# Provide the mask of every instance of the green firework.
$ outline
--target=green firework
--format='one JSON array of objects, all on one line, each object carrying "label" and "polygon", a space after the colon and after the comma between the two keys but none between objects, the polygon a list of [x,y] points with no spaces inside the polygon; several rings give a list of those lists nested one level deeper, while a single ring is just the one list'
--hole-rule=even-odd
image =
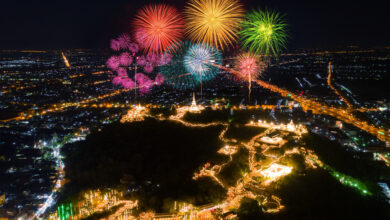
[{"label": "green firework", "polygon": [[252,52],[265,56],[266,59],[270,58],[271,55],[277,58],[282,49],[286,48],[286,43],[288,36],[286,28],[287,24],[285,20],[283,15],[273,11],[253,10],[252,12],[247,14],[245,19],[242,23],[242,29],[239,33],[242,42],[242,46]]}]

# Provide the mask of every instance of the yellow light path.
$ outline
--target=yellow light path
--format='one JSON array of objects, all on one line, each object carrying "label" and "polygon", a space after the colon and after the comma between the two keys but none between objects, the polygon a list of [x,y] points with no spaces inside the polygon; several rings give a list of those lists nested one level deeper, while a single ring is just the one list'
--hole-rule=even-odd
[{"label": "yellow light path", "polygon": [[[302,107],[305,111],[310,110],[315,114],[320,114],[329,115],[356,127],[369,133],[376,137],[380,140],[386,143],[386,147],[390,147],[390,131],[385,129],[379,128],[373,125],[369,124],[365,121],[360,120],[353,115],[352,109],[338,108],[326,105],[321,103],[295,94],[289,91],[268,83],[261,80],[252,80],[262,87],[274,92],[278,93],[285,97],[288,96],[294,100],[300,103]],[[238,71],[219,65],[211,63],[211,65],[218,67],[229,72],[233,74],[239,74]]]},{"label": "yellow light path", "polygon": [[327,81],[328,85],[332,90],[335,94],[337,94],[340,98],[348,107],[348,108],[352,108],[353,106],[337,89],[333,86],[331,78],[332,74],[332,70],[331,65],[332,67],[332,62],[329,62],[328,71],[328,77]]},{"label": "yellow light path", "polygon": [[[122,89],[120,90],[116,90],[106,94],[97,96],[97,97],[86,99],[79,102],[60,103],[49,105],[51,106],[46,109],[42,110],[38,112],[38,115],[44,115],[48,113],[61,111],[67,108],[76,106],[79,107],[87,107],[86,103],[87,104],[93,101],[97,101],[106,98],[120,94],[120,93],[130,91],[126,89]],[[32,115],[30,113],[30,115],[24,112],[20,112],[19,116],[13,118],[2,120],[1,121],[2,123],[6,123],[12,121],[16,121],[27,120],[35,116],[37,116],[36,114]],[[95,107],[100,106],[100,104],[95,106],[93,105],[90,107]],[[108,105],[103,105],[102,103],[102,107],[105,106],[109,107],[109,103]]]},{"label": "yellow light path", "polygon": [[61,52],[62,57],[64,61],[66,67],[70,67],[69,61],[68,60],[64,54],[65,53]]}]

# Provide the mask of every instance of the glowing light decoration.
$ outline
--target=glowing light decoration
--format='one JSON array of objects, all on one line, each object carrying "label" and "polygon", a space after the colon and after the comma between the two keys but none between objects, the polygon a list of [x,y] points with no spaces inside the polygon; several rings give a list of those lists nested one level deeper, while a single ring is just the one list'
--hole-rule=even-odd
[{"label": "glowing light decoration", "polygon": [[134,21],[134,36],[136,40],[144,51],[150,53],[162,53],[168,48],[174,49],[176,44],[183,38],[184,32],[184,21],[179,13],[176,8],[165,4],[149,4],[138,11],[138,12]]},{"label": "glowing light decoration", "polygon": [[262,55],[268,58],[272,55],[276,57],[286,45],[286,42],[288,37],[286,29],[287,25],[283,15],[280,15],[279,13],[271,11],[254,10],[246,15],[246,19],[242,23],[242,31],[239,32],[241,39],[243,47],[249,49],[249,51]]},{"label": "glowing light decoration", "polygon": [[72,203],[68,203],[70,204],[61,204],[61,205],[57,207],[57,215],[58,219],[63,220],[73,219],[74,218],[73,211]]},{"label": "glowing light decoration", "polygon": [[237,38],[237,33],[239,29],[239,25],[244,15],[244,11],[242,6],[237,0],[190,0],[187,5],[184,13],[186,17],[186,31],[189,38],[196,42],[207,43],[213,45],[218,49],[222,49],[234,44]]},{"label": "glowing light decoration", "polygon": [[270,167],[264,170],[260,171],[260,172],[263,176],[271,181],[275,181],[276,180],[283,176],[290,174],[292,170],[292,167],[284,166],[279,164],[273,163],[275,164],[271,164]]},{"label": "glowing light decoration", "polygon": [[122,123],[132,122],[137,121],[143,121],[146,115],[147,116],[149,113],[149,109],[144,107],[140,105],[137,105],[129,110],[126,115],[123,116],[120,121]]},{"label": "glowing light decoration", "polygon": [[337,171],[331,167],[325,164],[324,163],[323,168],[326,170],[335,178],[339,180],[343,185],[354,188],[359,191],[362,195],[373,195],[372,192],[370,192],[369,188],[361,181],[360,180],[344,174],[340,172]]}]

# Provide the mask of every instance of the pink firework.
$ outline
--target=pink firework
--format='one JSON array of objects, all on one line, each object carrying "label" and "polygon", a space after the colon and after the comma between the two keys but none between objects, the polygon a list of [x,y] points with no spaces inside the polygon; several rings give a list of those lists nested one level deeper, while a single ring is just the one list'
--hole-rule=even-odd
[{"label": "pink firework", "polygon": [[118,76],[116,77],[112,80],[112,83],[115,85],[122,85],[122,77]]},{"label": "pink firework", "polygon": [[120,61],[118,56],[112,56],[107,60],[106,65],[112,70],[116,70],[118,69],[120,65]]},{"label": "pink firework", "polygon": [[140,66],[144,66],[146,63],[146,58],[144,56],[140,56],[136,58],[136,64]]},{"label": "pink firework", "polygon": [[139,45],[135,43],[130,43],[128,47],[129,51],[131,51],[133,53],[137,53],[139,49]]},{"label": "pink firework", "polygon": [[[148,93],[151,88],[155,85],[160,85],[164,82],[164,78],[160,73],[156,76],[155,80],[150,79],[148,76],[142,73],[137,73],[130,78],[128,74],[132,75],[132,71],[128,72],[132,68],[129,68],[134,61],[137,66],[142,67],[146,73],[153,73],[154,67],[160,65],[160,63],[166,63],[170,61],[171,55],[164,54],[160,55],[156,54],[150,54],[146,55],[146,57],[142,55],[138,57],[134,58],[139,50],[139,45],[135,43],[131,42],[130,35],[124,34],[116,39],[111,40],[110,44],[111,50],[116,51],[116,55],[112,56],[108,59],[106,63],[108,68],[109,68],[114,72],[110,71],[110,77],[114,85],[119,85],[127,89],[138,89],[143,94]],[[113,72],[117,74],[114,75]]]},{"label": "pink firework", "polygon": [[152,73],[154,69],[153,65],[150,63],[146,63],[143,69],[144,69],[145,73]]},{"label": "pink firework", "polygon": [[117,73],[118,76],[124,78],[128,77],[127,74],[127,72],[125,68],[118,68]]},{"label": "pink firework", "polygon": [[131,39],[129,35],[127,34],[123,34],[119,36],[117,40],[119,43],[120,48],[123,50],[127,50],[132,42],[131,43]]},{"label": "pink firework", "polygon": [[122,53],[119,57],[121,67],[122,66],[128,66],[132,64],[133,58],[130,53],[126,52]]},{"label": "pink firework", "polygon": [[122,80],[122,86],[127,89],[131,89],[135,88],[136,85],[134,81],[133,80],[129,78],[126,78]]},{"label": "pink firework", "polygon": [[149,78],[149,77],[142,73],[137,73],[136,75],[136,79],[137,83],[139,86],[140,92],[143,94],[148,93],[150,90],[154,85],[155,84],[154,81]]},{"label": "pink firework", "polygon": [[239,80],[247,81],[248,83],[248,100],[250,100],[251,92],[251,84],[252,80],[256,79],[261,72],[262,72],[262,68],[264,67],[260,61],[260,57],[256,55],[249,53],[244,53],[239,56],[236,63],[236,68],[239,73]]},{"label": "pink firework", "polygon": [[259,75],[261,71],[260,66],[261,68],[259,57],[253,54],[247,53],[246,53],[239,56],[236,63],[236,68],[239,73],[242,80],[250,81],[254,79]]},{"label": "pink firework", "polygon": [[159,61],[159,65],[166,65],[171,61],[172,57],[172,55],[168,53],[163,53],[165,54],[161,54]]},{"label": "pink firework", "polygon": [[113,38],[110,42],[110,46],[112,50],[117,51],[121,50],[120,49],[120,44],[118,40],[114,39]]},{"label": "pink firework", "polygon": [[156,54],[150,53],[146,55],[146,60],[153,65],[157,65],[159,64],[160,56]]},{"label": "pink firework", "polygon": [[162,83],[166,80],[165,79],[161,73],[158,73],[156,77],[155,78],[155,84],[158,86],[162,84],[164,84]]},{"label": "pink firework", "polygon": [[133,23],[134,27],[134,36],[136,40],[140,45],[143,50],[149,53],[163,53],[166,49],[170,47],[174,47],[183,37],[184,31],[184,21],[181,16],[177,9],[171,6],[164,4],[151,4],[146,6],[139,10]]}]

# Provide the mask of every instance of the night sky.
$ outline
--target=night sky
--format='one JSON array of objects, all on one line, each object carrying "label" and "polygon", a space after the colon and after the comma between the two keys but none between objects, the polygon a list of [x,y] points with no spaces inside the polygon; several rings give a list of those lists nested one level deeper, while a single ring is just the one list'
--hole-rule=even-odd
[{"label": "night sky", "polygon": [[[182,10],[185,0],[150,1],[146,0],[108,0],[104,1],[94,0],[54,0],[50,1],[42,0],[0,0],[0,22],[1,26],[0,39],[0,49],[56,49],[79,48],[107,48],[109,44],[109,39],[125,31],[131,30],[130,22],[136,10],[147,2],[163,2],[170,3]],[[247,9],[260,7],[274,9],[285,14],[288,21],[291,38],[288,45],[288,49],[305,48],[333,48],[351,45],[356,45],[365,47],[382,46],[390,46],[390,13],[384,0],[355,1],[343,0],[251,0],[242,1]]]}]

